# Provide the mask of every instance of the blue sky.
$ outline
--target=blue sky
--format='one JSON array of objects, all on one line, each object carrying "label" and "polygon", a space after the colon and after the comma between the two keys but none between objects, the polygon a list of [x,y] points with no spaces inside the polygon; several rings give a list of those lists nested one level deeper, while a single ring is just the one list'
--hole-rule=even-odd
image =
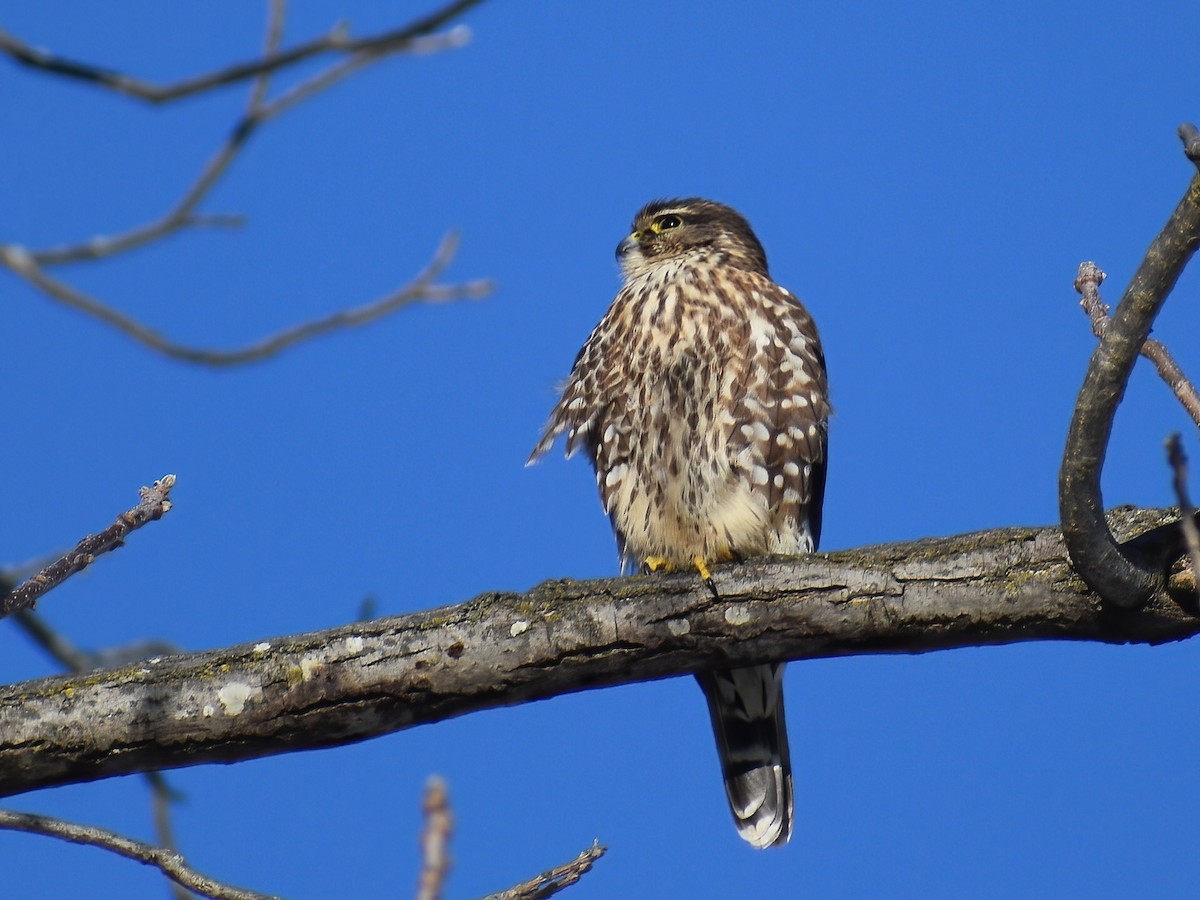
[{"label": "blue sky", "polygon": [[[69,545],[133,503],[137,486],[174,471],[176,510],[42,602],[45,617],[80,644],[105,647],[152,635],[197,650],[346,623],[370,595],[383,615],[463,601],[487,589],[525,589],[544,579],[614,574],[614,545],[583,461],[522,466],[578,348],[617,290],[614,248],[636,209],[653,196],[704,195],[737,206],[757,228],[777,279],[806,300],[825,341],[834,401],[825,549],[1056,519],[1055,478],[1069,414],[1094,342],[1071,287],[1079,261],[1093,258],[1111,275],[1104,296],[1114,302],[1191,176],[1173,129],[1200,114],[1195,74],[1196,3],[908,4],[489,3],[468,16],[474,40],[462,51],[383,62],[260,131],[203,210],[246,214],[244,229],[187,233],[125,257],[60,273],[181,341],[234,347],[293,322],[377,297],[409,279],[450,228],[463,236],[449,279],[495,278],[489,300],[411,309],[371,327],[306,344],[269,363],[220,372],[165,360],[0,274],[7,431],[0,561],[18,563]],[[457,820],[450,897],[495,891],[570,858],[599,837],[610,853],[568,897],[1176,895],[1195,886],[1194,824],[1200,789],[1187,769],[1200,735],[1195,642],[1156,648],[1046,644],[793,664],[786,680],[799,821],[788,849],[757,854],[738,841],[726,811],[703,700],[690,678],[583,693],[416,729],[348,748],[173,772],[178,837],[191,862],[211,876],[295,898],[406,895],[416,877],[420,787],[431,772],[447,778]],[[239,114],[246,91],[236,87],[160,109],[0,63],[0,107],[10,136],[0,144],[0,240],[38,247],[124,229],[158,215],[177,199]],[[166,81],[256,53],[264,15],[258,5],[130,2],[104,11],[50,1],[8,6],[0,27],[62,53]],[[1120,413],[1103,484],[1108,503],[1172,503],[1161,440],[1178,429],[1197,458],[1196,431],[1155,376],[1139,368]],[[10,896],[165,896],[154,873],[104,854],[39,838],[0,834]],[[141,780],[132,777],[22,796],[6,804],[151,837],[149,806]],[[287,34],[298,41],[345,17],[359,34],[395,25],[420,4],[296,4]],[[1196,375],[1199,274],[1185,273],[1155,330]],[[11,626],[0,622],[0,681],[17,681],[55,671]]]}]

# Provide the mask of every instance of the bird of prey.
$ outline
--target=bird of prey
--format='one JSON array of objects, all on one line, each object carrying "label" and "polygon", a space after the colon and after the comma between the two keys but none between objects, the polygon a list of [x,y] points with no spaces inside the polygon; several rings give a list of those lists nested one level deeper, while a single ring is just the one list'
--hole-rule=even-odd
[{"label": "bird of prey", "polygon": [[[819,539],[825,480],[829,405],[824,357],[812,318],[802,304],[769,276],[765,252],[746,219],[732,208],[706,199],[653,200],[640,210],[616,252],[624,278],[616,298],[584,344],[530,462],[545,452],[565,432],[568,457],[582,446],[593,463],[603,507],[611,519],[624,569],[669,570],[694,568],[715,593],[710,565],[770,554],[797,554],[814,551]],[[793,792],[782,695],[782,662],[709,671],[697,676],[708,703],[729,803],[740,836],[757,848],[783,844],[791,837]]]}]

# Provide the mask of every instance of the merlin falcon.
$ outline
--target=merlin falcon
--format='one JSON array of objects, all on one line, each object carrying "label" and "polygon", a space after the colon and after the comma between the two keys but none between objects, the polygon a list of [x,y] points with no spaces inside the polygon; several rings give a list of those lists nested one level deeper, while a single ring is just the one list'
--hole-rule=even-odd
[{"label": "merlin falcon", "polygon": [[[565,433],[568,458],[582,446],[593,463],[603,507],[611,519],[624,571],[694,569],[715,592],[710,565],[764,555],[811,553],[818,545],[825,480],[829,407],[825,362],[813,320],[799,301],[769,277],[765,251],[746,220],[732,208],[706,199],[655,200],[639,211],[616,253],[625,280],[615,299],[582,348],[530,462]],[[698,673],[709,708],[729,803],[740,836],[757,848],[786,844],[792,833],[793,790],[782,693],[782,662]]]}]

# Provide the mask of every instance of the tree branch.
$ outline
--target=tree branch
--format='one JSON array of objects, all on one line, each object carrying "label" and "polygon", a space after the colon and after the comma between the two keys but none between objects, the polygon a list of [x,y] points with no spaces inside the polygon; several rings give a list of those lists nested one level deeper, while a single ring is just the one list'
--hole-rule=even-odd
[{"label": "tree branch", "polygon": [[[153,771],[144,774],[151,791],[151,801],[155,832],[159,847],[164,850],[176,853],[181,853],[175,837],[171,816],[172,806],[183,797],[170,786],[161,772]],[[191,894],[179,882],[172,880],[168,885],[175,900],[191,900]]]},{"label": "tree branch", "polygon": [[[188,226],[242,224],[239,216],[200,216],[194,211],[224,174],[249,138],[258,127],[301,101],[330,86],[365,65],[402,49],[412,49],[411,37],[401,41],[367,42],[365,49],[301,82],[271,102],[266,99],[269,76],[274,69],[269,67],[258,70],[243,116],[232,128],[229,135],[176,205],[157,220],[116,235],[94,237],[81,243],[42,250],[22,250],[39,268],[101,258],[138,248]],[[283,3],[272,4],[266,32],[265,46],[269,58],[282,33]],[[453,4],[456,11],[446,18],[447,9],[397,32],[406,34],[412,29],[434,20],[444,22],[482,0]],[[468,32],[456,30],[436,40],[436,48],[464,45]]]},{"label": "tree branch", "polygon": [[192,77],[167,85],[159,85],[105,68],[64,58],[26,43],[6,32],[0,30],[0,50],[22,65],[60,76],[82,81],[155,104],[165,103],[223,86],[270,74],[322,54],[382,56],[413,49],[415,43],[480,4],[483,0],[457,0],[432,13],[401,27],[369,37],[357,39],[351,38],[344,23],[339,23],[326,34],[284,51],[270,50],[261,58],[231,65],[214,72]]},{"label": "tree branch", "polygon": [[[1200,394],[1163,343],[1153,338],[1146,338],[1139,353],[1154,365],[1160,377],[1168,386],[1196,424],[1200,428]],[[1101,340],[1110,324],[1109,307],[1100,299],[1099,286],[1108,276],[1094,263],[1089,261],[1081,264],[1074,288],[1081,294],[1080,305],[1090,319],[1094,335]]]},{"label": "tree branch", "polygon": [[[1104,520],[1100,477],[1117,406],[1122,398],[1133,366],[1154,320],[1186,264],[1200,243],[1200,172],[1194,178],[1164,228],[1150,246],[1091,359],[1072,416],[1059,478],[1059,506],[1066,546],[1079,575],[1106,603],[1123,608],[1135,608],[1160,591],[1164,583],[1161,571],[1133,548],[1118,545]],[[1186,145],[1188,131],[1179,129]]]},{"label": "tree branch", "polygon": [[605,854],[607,848],[603,847],[596,840],[591,847],[581,853],[575,860],[549,870],[530,880],[503,891],[488,895],[481,900],[543,900],[576,883],[592,868],[595,862]]},{"label": "tree branch", "polygon": [[0,597],[0,619],[19,610],[32,608],[39,597],[92,563],[97,555],[122,546],[128,534],[149,522],[160,518],[171,509],[169,494],[175,483],[175,475],[166,475],[151,486],[139,489],[140,501],[137,506],[123,513],[107,528],[98,534],[85,537],[72,550],[44,568],[4,597]]},{"label": "tree branch", "polygon": [[422,803],[425,824],[420,840],[422,861],[415,900],[440,900],[451,865],[449,842],[453,827],[453,816],[450,809],[447,787],[443,779],[433,776],[428,779]]},{"label": "tree branch", "polygon": [[1183,123],[1178,130],[1179,136],[1184,145],[1184,151],[1187,158],[1193,162],[1200,172],[1200,130],[1192,123]]},{"label": "tree branch", "polygon": [[85,671],[102,665],[95,655],[83,650],[47,624],[37,613],[29,609],[20,609],[13,613],[12,620],[30,639],[65,668],[72,671]]},{"label": "tree branch", "polygon": [[1167,459],[1173,473],[1172,481],[1181,513],[1180,525],[1190,565],[1193,584],[1200,585],[1200,531],[1195,520],[1195,511],[1190,499],[1187,486],[1188,474],[1188,460],[1183,448],[1181,436],[1176,432],[1166,441]]},{"label": "tree branch", "polygon": [[176,644],[160,639],[146,639],[93,651],[83,649],[77,646],[64,635],[52,627],[35,612],[29,609],[21,609],[13,613],[11,621],[19,628],[38,646],[65,669],[76,671],[86,671],[107,666],[118,666],[145,659],[150,656],[176,654],[183,651]]},{"label": "tree branch", "polygon": [[167,877],[201,895],[218,900],[274,900],[271,896],[227,885],[202,875],[187,865],[182,855],[175,851],[130,839],[102,828],[80,825],[39,815],[0,810],[0,828],[44,835],[108,850],[116,854],[160,869]]},{"label": "tree branch", "polygon": [[[82,650],[48,624],[36,613],[29,609],[20,609],[12,616],[12,620],[38,645],[68,670],[80,672],[106,665],[119,665],[145,658],[156,653],[178,653],[180,649],[160,641],[145,641],[135,644],[95,651]],[[165,850],[179,852],[171,821],[171,804],[182,797],[174,791],[160,772],[151,771],[144,774],[151,791],[152,809],[158,845]],[[190,900],[193,894],[176,881],[170,881],[169,887],[175,900]]]},{"label": "tree branch", "polygon": [[[1195,596],[1158,595],[1140,612],[1112,612],[1074,574],[1058,527],[1000,529],[967,535],[719,567],[715,574],[720,597],[713,601],[694,576],[684,574],[545,583],[525,594],[488,593],[461,605],[191,655],[157,658],[120,668],[38,680],[0,689],[0,795],[153,769],[249,758],[351,742],[463,714],[587,689],[692,673],[711,666],[877,653],[906,653],[1044,639],[1159,643],[1200,633]],[[1176,518],[1171,511],[1125,509],[1114,512],[1113,527],[1126,538],[1154,528],[1136,541],[1139,552],[1166,569],[1182,555]]]},{"label": "tree branch", "polygon": [[[287,0],[268,0],[268,18],[263,47],[263,56],[268,58],[276,54],[282,42],[286,16]],[[252,112],[264,104],[270,84],[271,70],[260,71],[254,79],[246,106],[247,112]]]},{"label": "tree branch", "polygon": [[408,284],[383,297],[356,308],[338,310],[326,316],[292,326],[246,346],[229,350],[197,347],[172,341],[146,325],[101,301],[47,275],[30,256],[17,248],[0,246],[0,262],[38,286],[44,293],[70,307],[102,321],[146,347],[176,359],[215,366],[229,366],[265,360],[294,345],[320,335],[368,323],[418,302],[444,302],[461,299],[479,299],[490,293],[493,284],[482,279],[457,285],[441,285],[433,283],[449,264],[457,247],[457,236],[451,233],[443,239],[430,263]]},{"label": "tree branch", "polygon": [[[355,42],[339,37],[339,48],[348,52],[346,58],[288,89],[273,100],[266,99],[270,74],[288,63],[270,64],[288,55],[275,53],[282,34],[284,3],[272,2],[266,31],[264,59],[254,66],[238,65],[190,83],[189,92],[254,77],[245,112],[187,190],[171,209],[153,221],[114,235],[100,235],[79,243],[35,251],[17,244],[0,245],[0,263],[50,298],[110,326],[152,350],[183,361],[216,366],[235,365],[266,359],[293,345],[322,334],[372,321],[418,301],[437,302],[486,296],[493,288],[488,281],[475,281],[450,286],[433,284],[450,262],[457,244],[456,236],[447,236],[426,269],[407,285],[371,303],[291,327],[244,347],[231,350],[205,349],[169,340],[141,321],[47,273],[49,267],[107,257],[137,249],[187,227],[240,224],[240,217],[203,215],[196,210],[228,170],[255,131],[271,119],[371,63],[395,52],[440,49],[464,44],[470,32],[460,28],[435,36],[432,32],[483,0],[459,0],[405,27],[373,38]],[[29,48],[0,31],[0,49],[30,65],[124,90],[139,82],[103,70],[64,61]]]}]

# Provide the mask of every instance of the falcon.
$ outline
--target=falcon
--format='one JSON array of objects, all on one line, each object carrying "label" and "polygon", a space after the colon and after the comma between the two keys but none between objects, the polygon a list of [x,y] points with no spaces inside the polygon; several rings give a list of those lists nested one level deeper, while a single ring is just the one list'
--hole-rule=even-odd
[{"label": "falcon", "polygon": [[[529,462],[536,460],[565,432],[567,457],[583,447],[593,464],[602,503],[614,529],[623,571],[694,569],[716,594],[710,566],[757,556],[813,552],[818,545],[825,480],[829,405],[824,357],[813,320],[802,304],[769,276],[765,252],[746,219],[732,208],[713,201],[691,198],[652,201],[640,210],[616,251],[624,282],[615,299],[584,345]],[[756,848],[786,844],[792,832],[793,790],[782,693],[783,662],[707,671],[696,675],[708,703],[730,807],[740,836]]]}]

